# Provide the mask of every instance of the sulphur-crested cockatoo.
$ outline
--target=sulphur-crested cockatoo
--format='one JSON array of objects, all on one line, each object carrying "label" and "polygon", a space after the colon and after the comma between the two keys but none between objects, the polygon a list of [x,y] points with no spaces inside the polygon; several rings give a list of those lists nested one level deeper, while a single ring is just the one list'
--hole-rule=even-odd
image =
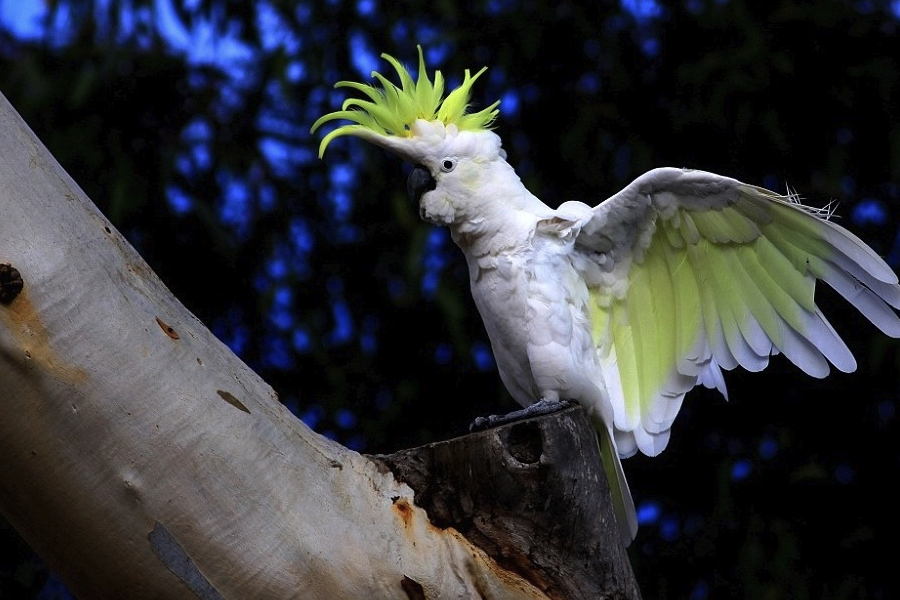
[{"label": "sulphur-crested cockatoo", "polygon": [[856,369],[854,357],[814,302],[816,280],[826,281],[887,335],[900,338],[900,319],[891,307],[900,308],[900,287],[894,271],[858,237],[828,219],[829,212],[803,206],[794,198],[712,173],[679,168],[658,168],[643,174],[618,193],[594,207],[571,200],[553,210],[524,188],[490,126],[498,113],[497,104],[468,114],[469,91],[484,69],[472,76],[467,70],[461,85],[445,96],[440,71],[428,78],[420,48],[417,80],[393,57],[383,55],[399,74],[399,88],[375,71],[380,88],[353,82],[337,83],[365,96],[345,100],[342,109],[319,118],[312,130],[332,120],[348,120],[322,138],[319,156],[337,136],[354,135],[393,152],[414,165],[407,184],[424,220],[447,227],[468,262],[472,294],[490,339],[500,376],[515,401],[526,407],[542,400],[577,399],[595,421],[623,539],[629,543],[638,529],[634,507],[619,459],[640,452],[653,456],[665,448],[685,394],[699,383],[727,393],[721,369],[761,370],[778,351],[812,377],[825,377],[830,363],[845,373]]}]

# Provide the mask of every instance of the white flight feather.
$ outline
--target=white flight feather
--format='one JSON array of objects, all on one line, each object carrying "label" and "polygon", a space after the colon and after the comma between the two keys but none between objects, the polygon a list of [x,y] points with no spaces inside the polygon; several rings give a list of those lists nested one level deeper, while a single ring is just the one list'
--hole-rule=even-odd
[{"label": "white flight feather", "polygon": [[[449,226],[469,265],[472,294],[490,338],[501,379],[517,402],[527,406],[543,398],[573,398],[581,402],[596,421],[604,449],[611,444],[618,452],[604,452],[604,464],[618,508],[623,539],[630,541],[637,529],[634,508],[619,458],[639,451],[654,456],[665,448],[686,392],[700,384],[728,395],[722,371],[741,365],[753,371],[766,367],[770,355],[781,353],[811,376],[826,376],[830,362],[843,371],[856,367],[852,354],[814,303],[815,277],[826,281],[885,333],[900,338],[900,288],[893,270],[858,238],[830,220],[832,207],[818,210],[802,206],[793,191],[786,196],[707,172],[670,168],[651,170],[596,207],[568,201],[554,211],[528,192],[506,160],[497,135],[489,131],[460,131],[453,126],[419,120],[410,128],[411,137],[358,134],[428,169],[437,182],[434,189],[421,194],[419,208],[422,218]],[[444,158],[454,157],[454,172],[441,172]]]},{"label": "white flight feather", "polygon": [[[869,247],[837,224],[823,219],[831,216],[831,207],[818,211],[800,205],[796,194],[786,197],[727,178],[699,171],[656,169],[641,176],[626,188],[581,217],[581,230],[575,247],[599,253],[604,269],[600,276],[586,268],[585,277],[602,305],[637,294],[655,294],[659,289],[634,289],[625,283],[635,268],[642,268],[656,235],[677,252],[685,248],[699,286],[700,316],[694,332],[698,339],[690,351],[674,357],[670,375],[654,391],[641,386],[639,398],[626,398],[621,389],[608,392],[616,411],[616,427],[632,431],[639,450],[652,455],[664,448],[663,428],[673,421],[686,389],[700,383],[727,393],[720,368],[728,370],[740,365],[752,372],[766,368],[770,354],[782,353],[808,375],[823,377],[829,373],[829,361],[842,371],[852,370],[856,364],[849,349],[817,307],[806,308],[805,294],[794,296],[800,290],[794,282],[781,279],[783,273],[793,272],[796,279],[813,275],[826,281],[885,333],[900,338],[900,321],[891,306],[900,308],[900,290],[895,273]],[[623,365],[619,351],[624,350],[642,360],[641,340],[631,333],[619,340],[605,332],[598,341],[615,360],[602,361],[607,387],[624,385],[616,372]],[[724,254],[724,248],[749,243],[765,235],[774,235],[767,260]],[[704,240],[723,248],[702,253],[691,249]],[[684,335],[673,336],[680,348]],[[638,417],[628,406],[642,408]],[[730,217],[719,211],[733,208]],[[633,324],[628,331],[640,331]]]}]

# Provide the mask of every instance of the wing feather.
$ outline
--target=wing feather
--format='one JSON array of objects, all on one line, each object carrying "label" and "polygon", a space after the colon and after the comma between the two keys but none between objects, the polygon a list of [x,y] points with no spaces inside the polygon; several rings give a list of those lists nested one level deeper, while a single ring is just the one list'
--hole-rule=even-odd
[{"label": "wing feather", "polygon": [[705,330],[711,357],[714,356],[718,364],[727,370],[731,370],[738,365],[738,361],[730,350],[727,340],[726,329],[730,324],[731,318],[730,310],[726,315],[720,316],[714,291],[715,282],[708,264],[708,259],[698,250],[696,245],[689,249],[689,256],[699,277],[700,294],[704,328],[693,333],[700,336]]},{"label": "wing feather", "polygon": [[644,384],[652,389],[657,381],[670,378],[670,383],[656,402],[651,401],[645,396],[642,412],[644,428],[651,433],[658,434],[667,431],[679,409],[684,393],[693,387],[693,378],[672,374],[671,365],[677,362],[677,329],[671,325],[677,321],[675,293],[672,274],[669,269],[666,258],[667,251],[665,249],[659,252],[648,253],[647,258],[649,276],[649,284],[657,293],[648,295],[652,300],[652,310],[655,344],[650,347],[651,358],[654,362],[654,369]]},{"label": "wing feather", "polygon": [[[634,354],[635,384],[637,394],[632,405],[632,418],[639,421],[646,409],[645,404],[652,394],[653,383],[657,381],[657,361],[653,351],[658,345],[656,326],[652,321],[653,309],[651,300],[652,296],[648,294],[635,295],[629,294],[626,298],[627,319],[632,333],[628,336],[630,353]],[[637,285],[649,286],[649,268],[643,268],[635,278]]]},{"label": "wing feather", "polygon": [[739,365],[751,371],[765,369],[772,354],[781,353],[809,375],[823,378],[829,371],[829,363],[843,371],[852,371],[857,365],[849,349],[815,303],[815,281],[825,281],[887,335],[900,338],[900,287],[895,273],[870,247],[842,227],[827,219],[829,214],[802,206],[793,198],[706,172],[667,168],[650,171],[580,218],[574,246],[595,259],[588,281],[594,333],[607,388],[614,407],[616,438],[632,438],[641,452],[653,455],[663,450],[686,392],[699,383],[726,392],[720,368],[730,370]]},{"label": "wing feather", "polygon": [[709,356],[708,345],[699,333],[702,325],[700,294],[697,277],[693,265],[686,252],[673,249],[665,253],[668,270],[672,277],[674,318],[671,324],[675,327],[675,357],[678,362],[678,371],[688,375],[695,375],[699,373],[698,363]]},{"label": "wing feather", "polygon": [[752,318],[748,314],[748,308],[745,302],[743,281],[734,275],[737,264],[733,245],[720,248],[713,247],[706,253],[708,262],[713,274],[711,289],[716,302],[716,311],[724,323],[725,338],[731,352],[738,364],[750,371],[759,371],[768,365],[768,353],[763,357],[755,351],[749,339],[752,334],[749,325]]},{"label": "wing feather", "polygon": [[896,300],[892,297],[897,290],[896,286],[887,288],[880,294],[875,290],[883,285],[875,282],[869,282],[872,287],[868,287],[850,273],[842,270],[834,265],[813,256],[810,260],[810,268],[820,278],[827,283],[856,308],[883,332],[892,337],[900,337],[900,321],[896,318],[896,314],[890,306],[897,306]]}]

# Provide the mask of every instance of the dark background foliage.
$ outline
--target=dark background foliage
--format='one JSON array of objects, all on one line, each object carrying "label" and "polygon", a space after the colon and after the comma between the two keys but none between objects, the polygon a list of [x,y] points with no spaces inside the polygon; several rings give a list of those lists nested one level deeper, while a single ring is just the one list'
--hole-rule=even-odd
[{"label": "dark background foliage", "polygon": [[[744,0],[545,2],[514,0],[381,2],[372,0],[238,2],[233,0],[48,0],[28,27],[11,7],[33,3],[0,0],[0,88],[76,181],[116,224],[181,300],[277,389],[284,402],[316,430],[364,453],[388,452],[461,434],[475,416],[514,408],[495,373],[487,339],[468,293],[465,266],[445,231],[420,223],[404,195],[407,166],[356,139],[337,140],[321,162],[309,126],[344,97],[330,86],[340,79],[365,80],[373,68],[390,73],[380,51],[415,65],[415,43],[423,44],[428,64],[457,84],[464,68],[490,67],[475,89],[475,107],[502,99],[497,131],[526,186],[552,206],[571,198],[597,203],[649,168],[666,165],[706,169],[785,192],[787,183],[814,206],[835,201],[842,220],[898,268],[900,152],[900,6],[897,2],[839,1],[757,3]],[[665,453],[624,462],[643,523],[630,555],[645,598],[891,598],[899,592],[891,553],[896,517],[898,348],[825,288],[819,302],[859,359],[859,371],[814,381],[776,356],[764,374],[728,373],[731,402],[700,389],[689,396]],[[66,590],[2,521],[3,544],[15,556],[0,569],[1,598],[67,598]]]}]

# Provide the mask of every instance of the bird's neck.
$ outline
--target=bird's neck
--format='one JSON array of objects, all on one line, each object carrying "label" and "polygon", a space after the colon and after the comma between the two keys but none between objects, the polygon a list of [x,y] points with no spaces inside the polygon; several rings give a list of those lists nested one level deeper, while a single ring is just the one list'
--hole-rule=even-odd
[{"label": "bird's neck", "polygon": [[538,222],[550,216],[551,209],[521,186],[521,197],[496,197],[487,199],[483,204],[483,209],[477,214],[450,224],[451,235],[454,241],[463,251],[469,260],[506,253],[520,252],[530,244]]},{"label": "bird's neck", "polygon": [[529,244],[539,221],[553,216],[554,212],[524,186],[514,169],[501,158],[497,158],[483,171],[479,172],[478,185],[467,185],[454,191],[462,196],[454,204],[461,207],[455,218],[449,225],[453,239],[466,255],[470,262],[481,257],[519,251]]}]

